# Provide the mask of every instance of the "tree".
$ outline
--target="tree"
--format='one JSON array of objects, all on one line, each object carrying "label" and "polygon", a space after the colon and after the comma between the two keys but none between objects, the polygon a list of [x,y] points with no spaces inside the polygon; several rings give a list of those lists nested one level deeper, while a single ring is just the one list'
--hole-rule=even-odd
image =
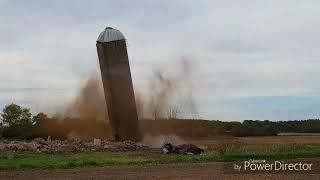
[{"label": "tree", "polygon": [[152,114],[154,118],[154,120],[158,120],[160,118],[161,110],[159,106],[157,105],[155,105],[152,110],[153,110],[152,113]]},{"label": "tree", "polygon": [[170,106],[167,110],[166,114],[167,112],[167,119],[176,119],[178,116],[179,110],[178,106]]},{"label": "tree", "polygon": [[31,117],[32,115],[29,109],[21,107],[20,106],[13,103],[5,106],[1,115],[1,119],[3,126],[2,133],[3,137],[9,138],[28,139],[33,138],[33,122]]},{"label": "tree", "polygon": [[45,113],[41,112],[42,113],[39,113],[32,118],[33,120],[33,135],[36,137],[42,137],[44,138],[48,136],[48,129],[44,128],[46,125],[45,125],[48,119],[47,115]]},{"label": "tree", "polygon": [[30,109],[20,107],[20,106],[13,103],[9,104],[11,105],[6,105],[3,110],[3,112],[1,115],[1,119],[4,126],[8,126],[10,127],[15,126],[19,126],[32,125],[32,117],[31,119],[32,114],[30,113]]},{"label": "tree", "polygon": [[33,116],[32,121],[36,126],[38,126],[43,123],[46,119],[48,119],[46,114],[42,112],[40,113],[36,114],[38,115]]}]

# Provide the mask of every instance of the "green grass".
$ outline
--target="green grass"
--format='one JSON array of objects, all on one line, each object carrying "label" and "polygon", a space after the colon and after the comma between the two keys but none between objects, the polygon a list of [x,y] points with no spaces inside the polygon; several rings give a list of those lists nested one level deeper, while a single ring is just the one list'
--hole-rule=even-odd
[{"label": "green grass", "polygon": [[32,153],[8,153],[0,155],[0,171],[21,170],[40,169],[44,169],[48,170],[53,169],[67,169],[89,167],[121,166],[124,165],[147,165],[166,164],[189,163],[200,163],[217,162],[236,161],[250,159],[284,159],[316,157],[320,157],[320,148],[314,148],[298,145],[284,145],[280,146],[276,146],[272,148],[261,150],[233,149],[228,149],[223,155],[216,152],[208,152],[201,155],[194,156],[190,155],[159,155],[149,154],[143,155],[121,154],[99,153],[64,154],[54,154]]}]

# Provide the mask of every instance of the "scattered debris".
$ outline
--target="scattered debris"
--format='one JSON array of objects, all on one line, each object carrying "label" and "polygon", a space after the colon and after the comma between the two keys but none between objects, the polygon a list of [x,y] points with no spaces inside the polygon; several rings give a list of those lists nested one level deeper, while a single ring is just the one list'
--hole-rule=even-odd
[{"label": "scattered debris", "polygon": [[37,138],[32,141],[42,145],[48,145],[46,141],[42,138]]},{"label": "scattered debris", "polygon": [[107,145],[106,143],[103,147],[103,149],[108,149],[109,147],[108,143]]},{"label": "scattered debris", "polygon": [[162,144],[162,149],[164,154],[188,154],[193,155],[200,154],[205,151],[204,150],[200,148],[190,144],[183,144],[178,146],[174,146],[173,144],[166,142],[164,142],[163,146]]},{"label": "scattered debris", "polygon": [[48,136],[47,138],[47,142],[50,143],[51,143],[51,136]]},{"label": "scattered debris", "polygon": [[89,152],[101,152],[105,151],[116,152],[139,151],[142,151],[150,149],[149,147],[143,144],[132,141],[115,142],[109,141],[104,141],[100,139],[96,139],[92,142],[85,142],[74,140],[63,140],[65,141],[57,140],[53,140],[52,141],[50,137],[46,142],[43,138],[37,138],[31,141],[14,141],[4,140],[0,141],[0,152],[10,151],[14,152],[19,151],[38,152],[49,153],[66,153]]},{"label": "scattered debris", "polygon": [[[27,151],[30,152],[56,153],[67,153],[90,152],[122,152],[139,151],[159,153],[161,152],[159,148],[151,148],[141,143],[132,141],[123,141],[121,142],[107,141],[100,139],[95,139],[90,142],[85,142],[77,140],[53,140],[48,136],[47,141],[42,138],[37,138],[31,141],[14,141],[4,140],[0,141],[0,153],[8,151],[15,152]],[[193,155],[197,154],[201,154],[204,150],[200,148],[190,144],[184,144],[177,146],[167,142],[163,143],[162,150],[164,154],[189,154]]]},{"label": "scattered debris", "polygon": [[97,146],[101,146],[101,142],[102,143],[101,139],[94,139],[94,145]]},{"label": "scattered debris", "polygon": [[122,142],[118,142],[118,147],[119,147],[121,151],[135,151],[144,149],[149,148],[141,143],[137,143],[133,141],[124,141]]}]

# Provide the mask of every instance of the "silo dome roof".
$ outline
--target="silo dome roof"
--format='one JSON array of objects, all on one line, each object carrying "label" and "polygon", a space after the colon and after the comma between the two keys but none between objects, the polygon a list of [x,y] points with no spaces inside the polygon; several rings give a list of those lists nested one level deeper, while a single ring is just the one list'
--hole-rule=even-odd
[{"label": "silo dome roof", "polygon": [[105,29],[105,30],[101,32],[97,40],[97,42],[107,42],[121,40],[125,39],[123,35],[119,30],[111,28],[112,27],[108,27],[106,28]]}]

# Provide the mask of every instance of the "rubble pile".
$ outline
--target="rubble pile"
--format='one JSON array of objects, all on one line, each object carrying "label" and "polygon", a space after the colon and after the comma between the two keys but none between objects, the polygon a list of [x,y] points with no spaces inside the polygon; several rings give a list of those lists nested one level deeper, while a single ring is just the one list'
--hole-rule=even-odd
[{"label": "rubble pile", "polygon": [[124,151],[134,151],[143,150],[148,148],[147,146],[141,143],[137,143],[132,141],[122,141],[124,142],[119,142],[117,143],[119,150]]},{"label": "rubble pile", "polygon": [[103,152],[105,151],[116,152],[137,151],[146,150],[149,148],[143,144],[130,141],[116,142],[108,141],[104,141],[100,139],[96,139],[92,142],[85,142],[74,140],[47,140],[47,141],[42,138],[38,138],[31,141],[14,141],[4,140],[0,141],[0,152],[11,151],[15,152],[16,151],[40,152],[47,153],[66,153],[89,152]]},{"label": "rubble pile", "polygon": [[183,144],[178,146],[174,146],[173,144],[166,142],[164,142],[163,146],[162,144],[162,149],[164,154],[184,154],[195,155],[200,154],[204,152],[204,150],[196,146],[189,144]]},{"label": "rubble pile", "polygon": [[[99,139],[94,139],[93,141],[87,142],[82,141],[78,140],[52,140],[49,137],[47,141],[42,138],[38,138],[31,141],[20,141],[0,140],[0,152],[20,152],[24,151],[31,152],[54,153],[68,153],[91,152],[123,152],[138,151],[160,153],[160,148],[151,148],[141,143],[136,142],[132,141],[123,141],[121,142],[107,141]],[[200,154],[205,151],[202,149],[190,144],[184,144],[177,146],[167,142],[162,145],[162,150],[164,154],[189,154],[193,155]]]}]

